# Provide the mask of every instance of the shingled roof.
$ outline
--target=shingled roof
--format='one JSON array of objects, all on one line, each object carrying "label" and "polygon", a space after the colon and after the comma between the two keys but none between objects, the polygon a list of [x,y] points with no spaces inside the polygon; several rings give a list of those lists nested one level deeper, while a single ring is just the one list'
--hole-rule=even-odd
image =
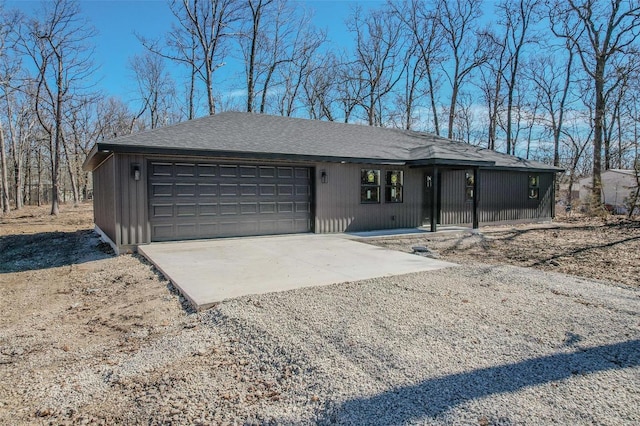
[{"label": "shingled roof", "polygon": [[199,155],[217,157],[310,161],[337,161],[382,164],[430,165],[450,165],[473,166],[507,169],[537,169],[543,171],[561,171],[552,166],[449,140],[432,134],[396,129],[258,114],[237,112],[225,112],[177,124],[96,143],[85,164],[85,169],[91,170],[98,166],[104,157],[114,152],[180,155]]}]

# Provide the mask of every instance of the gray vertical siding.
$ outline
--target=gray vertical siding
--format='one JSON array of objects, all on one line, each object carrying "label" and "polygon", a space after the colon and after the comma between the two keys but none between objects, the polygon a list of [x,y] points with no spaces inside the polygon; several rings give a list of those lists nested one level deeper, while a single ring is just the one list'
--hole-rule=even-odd
[{"label": "gray vertical siding", "polygon": [[117,245],[116,230],[116,208],[115,173],[115,161],[114,156],[109,156],[97,169],[93,171],[93,185],[94,199],[93,203],[94,219],[95,224]]},{"label": "gray vertical siding", "polygon": [[[145,157],[141,155],[116,154],[116,186],[120,204],[117,209],[117,220],[116,233],[118,240],[117,245],[125,247],[150,242],[150,233],[147,209],[147,167]],[[132,178],[131,168],[134,163],[140,165],[141,175],[140,180],[136,181]]]},{"label": "gray vertical siding", "polygon": [[472,200],[466,200],[466,180],[465,173],[473,170],[442,170],[440,181],[441,195],[441,206],[440,223],[444,225],[461,224],[467,224],[472,222],[472,209],[473,207]]},{"label": "gray vertical siding", "polygon": [[[318,163],[306,165],[316,174],[312,178],[315,191],[313,201],[313,231],[317,233],[352,232],[381,229],[404,228],[422,226],[425,194],[424,177],[427,168],[416,168],[360,164]],[[148,211],[147,176],[148,158],[142,155],[116,154],[109,158],[94,171],[94,208],[95,222],[116,245],[125,250],[152,241]],[[554,173],[535,173],[540,177],[539,200],[529,200],[528,195],[528,177],[531,172],[480,170],[478,177],[479,188],[477,192],[480,223],[545,219],[552,218]],[[472,224],[472,202],[465,199],[465,170],[441,169],[440,204],[440,224]],[[360,199],[361,184],[360,179],[361,169],[375,169],[381,171],[381,202],[377,204],[361,204]],[[389,170],[404,170],[403,203],[386,203],[384,195],[385,173]],[[131,170],[133,164],[138,164],[141,171],[140,180],[134,181]],[[321,183],[322,170],[327,173],[327,183]]]},{"label": "gray vertical siding", "polygon": [[[554,177],[553,173],[501,171],[495,170],[481,170],[479,178],[479,219],[481,223],[486,223],[506,221],[521,221],[543,219],[550,219],[553,213],[552,209],[553,203],[553,185]],[[528,178],[531,173],[539,176],[539,199],[528,199]]]},{"label": "gray vertical siding", "polygon": [[[364,165],[359,164],[318,163],[316,166],[315,233],[350,232],[379,229],[388,229],[420,226],[422,222],[423,182],[423,170],[397,166]],[[381,202],[377,204],[360,204],[360,177],[361,169],[372,169],[381,170]],[[404,170],[403,203],[384,203],[384,174],[386,170]],[[320,176],[322,169],[326,171],[328,179],[328,183],[321,183]]]}]

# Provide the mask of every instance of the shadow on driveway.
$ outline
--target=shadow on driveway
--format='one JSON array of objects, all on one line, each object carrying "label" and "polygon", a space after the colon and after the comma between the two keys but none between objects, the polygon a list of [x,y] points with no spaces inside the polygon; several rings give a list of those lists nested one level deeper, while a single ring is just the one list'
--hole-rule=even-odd
[{"label": "shadow on driveway", "polygon": [[320,416],[321,423],[377,424],[392,425],[411,423],[438,416],[450,409],[467,402],[496,394],[515,392],[521,389],[568,379],[575,375],[584,375],[604,371],[636,367],[640,365],[640,339],[630,341],[583,349],[576,352],[556,354],[527,360],[521,362],[476,370],[427,380],[415,385],[392,389],[383,393],[370,397],[352,399],[331,408]]}]

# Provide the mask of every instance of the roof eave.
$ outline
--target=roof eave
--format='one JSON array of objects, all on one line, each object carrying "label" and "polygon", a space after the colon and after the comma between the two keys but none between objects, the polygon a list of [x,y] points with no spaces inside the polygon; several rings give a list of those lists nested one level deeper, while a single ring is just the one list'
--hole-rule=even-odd
[{"label": "roof eave", "polygon": [[112,152],[134,154],[161,155],[173,156],[175,155],[186,156],[242,159],[279,160],[309,162],[327,162],[369,164],[394,165],[406,165],[406,161],[397,159],[379,158],[355,157],[312,155],[285,153],[275,153],[244,151],[220,150],[207,150],[176,148],[141,146],[125,145],[105,143],[98,143],[98,152],[94,155],[98,156],[100,152]]},{"label": "roof eave", "polygon": [[449,159],[445,158],[426,158],[424,159],[413,160],[407,163],[413,167],[424,166],[450,166],[477,167],[490,167],[496,164],[492,161],[472,160]]},{"label": "roof eave", "polygon": [[525,166],[501,166],[497,165],[489,168],[496,170],[509,171],[534,171],[547,173],[560,173],[565,171],[565,169],[560,168],[553,166],[544,166],[542,167],[533,165]]}]

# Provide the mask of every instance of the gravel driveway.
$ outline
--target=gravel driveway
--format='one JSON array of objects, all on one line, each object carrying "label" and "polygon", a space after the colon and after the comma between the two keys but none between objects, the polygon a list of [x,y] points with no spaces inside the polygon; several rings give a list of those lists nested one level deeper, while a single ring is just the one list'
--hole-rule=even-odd
[{"label": "gravel driveway", "polygon": [[53,413],[69,413],[78,421],[77,413],[96,415],[107,422],[197,424],[223,423],[418,424],[640,424],[640,291],[573,277],[511,266],[463,266],[454,268],[237,299],[223,303],[208,311],[188,316],[183,330],[149,343],[133,355],[115,355],[106,363],[73,372],[73,386],[63,377],[58,388],[43,389],[40,396]]}]

